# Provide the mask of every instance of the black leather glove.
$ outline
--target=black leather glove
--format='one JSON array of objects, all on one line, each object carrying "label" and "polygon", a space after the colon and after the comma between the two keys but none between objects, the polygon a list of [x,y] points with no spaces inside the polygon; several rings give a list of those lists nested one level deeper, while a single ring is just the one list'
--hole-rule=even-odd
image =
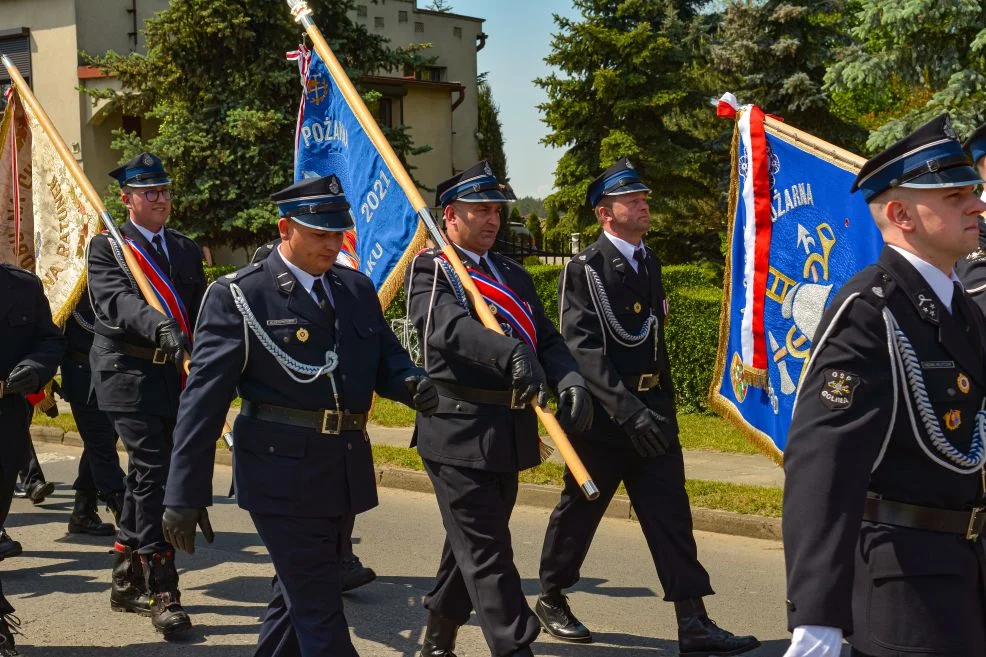
[{"label": "black leather glove", "polygon": [[629,436],[634,447],[642,457],[655,457],[665,455],[670,446],[670,442],[661,429],[659,423],[659,416],[648,408],[644,408],[623,423],[623,427]]},{"label": "black leather glove", "polygon": [[560,393],[558,407],[558,419],[566,429],[579,433],[585,432],[591,427],[593,418],[593,403],[591,395],[587,389],[580,385],[574,385],[563,389]]},{"label": "black leather glove", "polygon": [[5,395],[24,394],[28,394],[36,392],[41,387],[41,383],[39,374],[35,368],[29,365],[20,364],[14,367],[5,382]]},{"label": "black leather glove", "polygon": [[525,343],[520,343],[513,351],[510,362],[510,387],[513,393],[514,401],[518,404],[526,404],[537,396],[537,405],[543,408],[547,405],[548,391],[545,374],[532,349]]},{"label": "black leather glove", "polygon": [[214,534],[206,508],[166,507],[162,519],[162,525],[166,541],[172,544],[177,548],[190,554],[195,552],[196,524],[200,527],[203,535],[207,542],[212,543],[214,539]]},{"label": "black leather glove", "polygon": [[412,405],[415,410],[425,416],[430,416],[437,410],[439,403],[439,396],[437,388],[429,378],[420,376],[410,376],[403,381],[412,399]]},{"label": "black leather glove", "polygon": [[155,330],[155,340],[158,348],[165,352],[170,359],[177,365],[180,366],[186,349],[186,340],[176,320],[169,318],[159,323]]}]

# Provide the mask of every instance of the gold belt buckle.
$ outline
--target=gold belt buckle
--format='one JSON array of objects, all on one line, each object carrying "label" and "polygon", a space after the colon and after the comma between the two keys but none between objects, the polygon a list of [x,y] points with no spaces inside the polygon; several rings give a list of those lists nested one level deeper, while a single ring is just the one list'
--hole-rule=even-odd
[{"label": "gold belt buckle", "polygon": [[511,395],[510,410],[522,410],[527,407],[527,403],[520,403],[517,399],[517,390],[511,390]]},{"label": "gold belt buckle", "polygon": [[162,365],[167,363],[168,357],[167,353],[160,349],[156,348],[152,356],[152,363],[156,365]]},{"label": "gold belt buckle", "polygon": [[646,392],[658,385],[659,381],[658,379],[659,375],[651,373],[652,374],[641,374],[639,380],[637,390],[639,392]]},{"label": "gold belt buckle", "polygon": [[974,507],[971,511],[969,524],[966,536],[967,540],[974,541],[978,540],[986,523],[986,507]]},{"label": "gold belt buckle", "polygon": [[[322,434],[331,435],[341,435],[343,416],[339,411],[323,410],[323,415],[321,431]],[[334,427],[328,427],[330,417],[335,417]]]},{"label": "gold belt buckle", "polygon": [[6,391],[6,381],[4,380],[0,380],[0,398],[4,398]]}]

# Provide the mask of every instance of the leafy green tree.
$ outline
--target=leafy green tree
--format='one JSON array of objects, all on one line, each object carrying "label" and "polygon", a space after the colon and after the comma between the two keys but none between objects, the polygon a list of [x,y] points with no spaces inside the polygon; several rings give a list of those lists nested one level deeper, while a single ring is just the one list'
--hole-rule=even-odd
[{"label": "leafy green tree", "polygon": [[543,235],[540,218],[536,212],[532,212],[527,216],[526,223],[526,227],[531,234],[534,240],[536,245],[541,246],[543,238]]},{"label": "leafy green tree", "polygon": [[[123,113],[144,117],[159,125],[155,135],[145,140],[118,131],[114,145],[125,159],[141,148],[153,151],[163,158],[174,182],[175,194],[172,223],[207,244],[253,245],[272,234],[277,215],[268,195],[292,181],[294,132],[299,98],[298,67],[284,60],[284,52],[298,44],[301,32],[284,3],[267,0],[171,0],[169,8],[145,23],[148,53],[123,55],[112,52],[87,59],[121,81],[123,91],[90,91],[95,98],[109,98]],[[418,68],[424,63],[417,48],[391,50],[383,38],[350,21],[347,12],[355,6],[354,0],[313,0],[310,4],[327,40],[353,80],[381,70],[402,70],[405,64]],[[404,125],[387,135],[403,159],[417,152]],[[378,97],[370,93],[366,98],[372,105]]]},{"label": "leafy green tree", "polygon": [[549,99],[539,107],[550,130],[542,143],[566,149],[555,170],[555,192],[547,202],[570,220],[575,230],[589,229],[597,223],[584,201],[589,181],[620,157],[628,155],[652,190],[651,203],[654,227],[648,242],[664,235],[658,250],[668,263],[682,259],[720,258],[718,233],[721,229],[726,195],[720,172],[729,152],[728,126],[716,121],[708,100],[712,95],[702,57],[709,19],[697,13],[705,0],[572,0],[581,15],[576,20],[554,15],[558,30],[552,38],[552,53],[544,60],[558,71],[536,80]]},{"label": "leafy green tree", "polygon": [[933,0],[869,0],[855,2],[847,15],[852,43],[841,50],[836,61],[831,64],[825,77],[826,87],[859,117],[860,122],[871,130],[866,145],[870,152],[885,148],[923,122],[944,111],[950,111],[959,134],[967,134],[986,119],[986,3],[981,0],[955,0],[948,2]]},{"label": "leafy green tree", "polygon": [[499,116],[499,108],[493,99],[491,88],[486,78],[488,74],[484,73],[477,78],[478,88],[478,150],[480,159],[487,159],[494,174],[503,184],[509,181],[502,129],[502,125]]},{"label": "leafy green tree", "polygon": [[733,91],[742,103],[755,103],[768,112],[778,114],[793,125],[850,150],[859,150],[865,138],[864,129],[832,111],[832,99],[823,89],[826,66],[833,60],[835,49],[847,45],[849,39],[843,28],[842,16],[848,5],[847,0],[826,0],[811,3],[781,0],[753,3],[746,0],[730,0],[709,50],[711,69],[721,76],[723,89]]},{"label": "leafy green tree", "polygon": [[433,0],[430,4],[425,7],[428,10],[440,12],[451,12],[453,8],[450,3],[446,0]]},{"label": "leafy green tree", "polygon": [[524,223],[524,219],[519,210],[520,209],[513,203],[509,213],[508,221],[522,224]]},{"label": "leafy green tree", "polygon": [[522,214],[527,215],[533,212],[541,216],[545,216],[547,212],[544,203],[542,199],[529,196],[519,197],[516,203]]}]

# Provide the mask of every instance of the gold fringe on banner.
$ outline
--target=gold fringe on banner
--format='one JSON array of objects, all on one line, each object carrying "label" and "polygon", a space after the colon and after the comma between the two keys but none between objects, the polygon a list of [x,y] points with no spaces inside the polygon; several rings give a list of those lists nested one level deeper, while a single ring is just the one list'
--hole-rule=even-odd
[{"label": "gold fringe on banner", "polygon": [[378,291],[378,298],[382,308],[386,310],[404,284],[404,278],[407,269],[416,254],[427,246],[428,232],[422,221],[418,220],[417,229],[409,245],[394,268],[387,277]]}]

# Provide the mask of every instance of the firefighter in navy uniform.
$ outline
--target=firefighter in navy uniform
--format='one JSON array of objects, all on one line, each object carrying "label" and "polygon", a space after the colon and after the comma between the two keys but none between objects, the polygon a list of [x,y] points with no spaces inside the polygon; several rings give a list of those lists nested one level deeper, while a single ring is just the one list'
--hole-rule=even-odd
[{"label": "firefighter in navy uniform", "polygon": [[560,394],[559,419],[567,428],[585,428],[591,421],[591,399],[575,361],[552,323],[546,317],[530,276],[519,263],[490,251],[500,224],[500,205],[509,202],[485,160],[437,186],[437,204],[443,207],[448,238],[456,247],[464,265],[505,286],[526,306],[536,334],[535,347],[506,324],[509,335],[501,335],[484,327],[472,313],[447,262],[434,249],[421,252],[409,267],[407,280],[408,314],[420,337],[425,367],[441,393],[438,411],[431,417],[417,417],[413,439],[433,484],[447,535],[435,585],[423,602],[429,613],[422,657],[452,657],[458,627],[467,623],[474,609],[492,654],[497,657],[533,655],[529,646],[539,632],[538,624],[525,600],[518,571],[514,565],[508,521],[517,496],[519,471],[540,463],[536,415],[527,403],[536,397],[543,406],[549,383]]},{"label": "firefighter in navy uniform", "polygon": [[100,536],[112,535],[116,533],[112,524],[102,522],[97,512],[98,500],[103,500],[117,522],[122,511],[125,489],[125,476],[121,468],[116,448],[117,436],[109,417],[98,408],[92,384],[92,373],[89,362],[89,354],[93,339],[93,310],[86,290],[65,325],[67,348],[60,367],[62,376],[59,393],[71,406],[72,414],[83,442],[83,452],[80,458],[77,478],[73,485],[75,492],[75,504],[69,518],[68,529],[70,533],[82,533]]},{"label": "firefighter in navy uniform", "polygon": [[[981,216],[978,222],[979,230],[979,236],[978,249],[968,254],[957,262],[955,269],[967,293],[981,310],[986,314],[986,221]],[[981,178],[986,174],[986,123],[975,130],[963,145],[975,165]],[[982,196],[986,201],[986,190]]]},{"label": "firefighter in navy uniform", "polygon": [[[373,569],[363,565],[358,556],[354,554],[352,538],[355,524],[355,515],[350,515],[343,523],[341,545],[342,550],[340,562],[340,566],[342,585],[342,591],[346,592],[363,586],[375,580],[377,576]],[[269,242],[257,248],[251,260],[251,264],[261,262],[267,258],[275,247],[279,244],[279,241]]]},{"label": "firefighter in navy uniform", "polygon": [[[33,410],[25,395],[37,392],[53,377],[64,350],[64,337],[52,321],[50,307],[40,281],[34,274],[10,265],[0,264],[0,343],[3,347],[0,351],[0,463],[0,528],[4,525],[9,512],[18,470],[27,461],[30,448],[29,426]],[[4,596],[0,585],[0,657],[6,657],[17,654],[12,634],[8,624],[15,621],[7,617],[15,611]]]},{"label": "firefighter in navy uniform", "polygon": [[843,637],[848,638],[854,657],[942,656],[986,657],[986,561],[983,538],[986,417],[986,329],[983,318],[963,290],[952,267],[977,245],[977,217],[986,207],[973,190],[982,181],[963,152],[946,114],[939,116],[864,164],[851,190],[861,192],[886,243],[878,261],[844,284],[822,317],[813,340],[813,352],[800,388],[786,447],[783,531],[787,576],[789,627],[794,633],[787,657],[839,656]]},{"label": "firefighter in navy uniform", "polygon": [[[129,456],[126,491],[119,521],[112,578],[111,609],[150,615],[154,629],[167,635],[190,629],[191,621],[181,606],[173,548],[165,539],[160,524],[181,382],[180,364],[189,344],[179,321],[152,308],[142,296],[124,265],[119,248],[106,233],[92,238],[88,255],[89,291],[95,314],[93,343],[89,356],[98,408],[108,415]],[[193,326],[206,285],[200,249],[192,240],[165,225],[171,210],[171,183],[159,158],[144,152],[110,173],[121,185],[121,197],[131,217],[119,227],[121,234],[141,247],[165,279],[169,281],[184,308],[172,313],[187,315],[187,326]]]},{"label": "firefighter in navy uniform", "polygon": [[182,397],[166,497],[165,530],[177,547],[192,553],[197,523],[211,541],[206,508],[213,503],[212,479],[215,447],[230,402],[238,392],[244,402],[234,425],[234,478],[238,504],[249,512],[275,568],[272,599],[261,624],[257,657],[351,657],[355,655],[344,614],[339,566],[345,518],[377,506],[377,497],[371,447],[365,428],[374,392],[430,414],[438,404],[437,392],[386,325],[372,282],[360,272],[333,264],[342,246],[343,232],[354,227],[350,207],[335,175],[299,182],[272,196],[279,209],[281,243],[265,258],[219,280],[208,289],[196,330],[191,372]]},{"label": "firefighter in navy uniform", "polygon": [[736,655],[760,645],[753,636],[735,636],[715,625],[707,616],[702,598],[713,593],[706,570],[698,561],[675,414],[674,393],[664,334],[668,309],[657,257],[644,246],[642,238],[650,228],[649,191],[628,159],[622,158],[591,182],[586,197],[603,229],[599,239],[570,261],[560,282],[561,331],[595,398],[594,422],[589,430],[572,438],[574,446],[600,490],[600,498],[589,503],[567,469],[563,494],[549,520],[540,566],[541,594],[534,609],[547,632],[558,639],[590,643],[592,633],[573,615],[563,591],[579,581],[580,571],[600,520],[620,483],[624,483],[648,544],[667,601],[673,601],[678,623],[679,650],[682,655]]}]

